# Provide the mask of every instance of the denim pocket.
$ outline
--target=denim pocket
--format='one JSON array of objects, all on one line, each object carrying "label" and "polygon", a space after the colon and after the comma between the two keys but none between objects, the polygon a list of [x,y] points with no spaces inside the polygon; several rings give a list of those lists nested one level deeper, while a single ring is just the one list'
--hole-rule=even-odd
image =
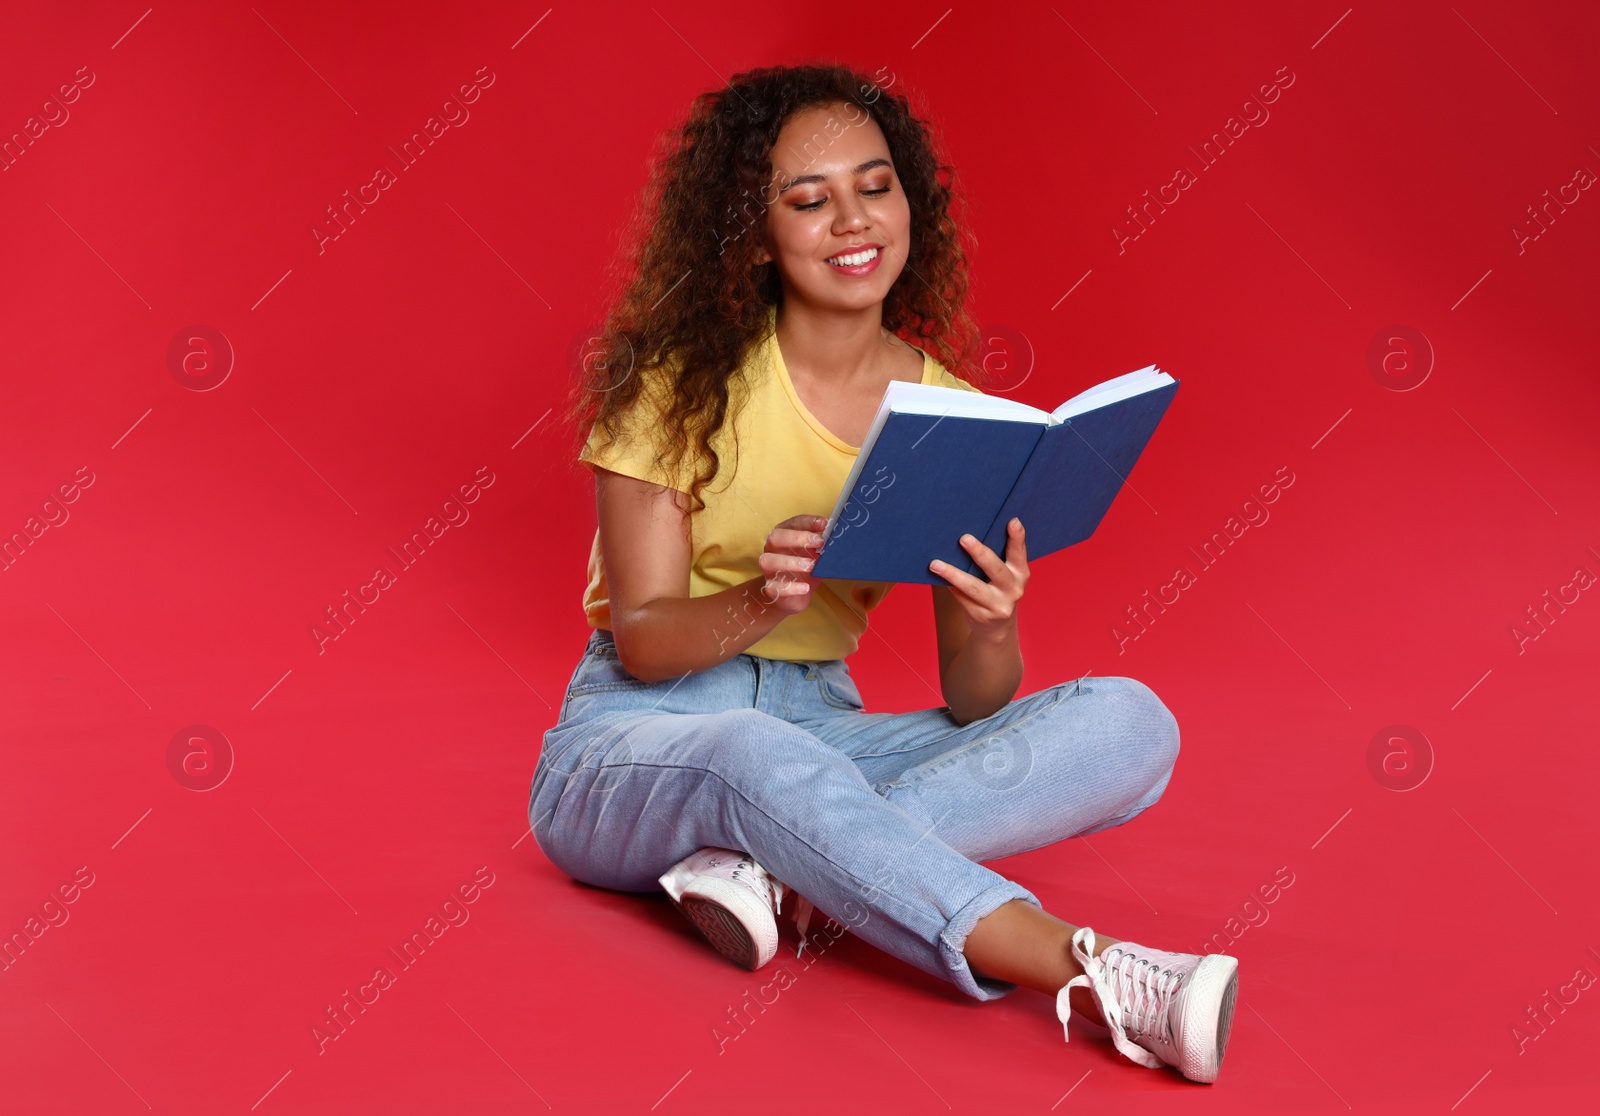
[{"label": "denim pocket", "polygon": [[864,710],[864,702],[844,660],[836,659],[808,663],[808,673],[816,682],[819,693],[825,703],[838,708],[860,712]]},{"label": "denim pocket", "polygon": [[595,629],[596,634],[588,645],[567,689],[567,701],[598,692],[640,690],[651,688],[655,683],[638,679],[627,672],[620,662],[614,642],[609,633],[601,629]]}]

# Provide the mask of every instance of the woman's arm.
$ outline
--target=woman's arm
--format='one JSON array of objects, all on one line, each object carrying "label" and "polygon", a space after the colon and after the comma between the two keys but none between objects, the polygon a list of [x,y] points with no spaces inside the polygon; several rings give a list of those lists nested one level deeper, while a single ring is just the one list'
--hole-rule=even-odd
[{"label": "woman's arm", "polygon": [[931,568],[952,583],[932,588],[939,654],[941,690],[952,717],[961,725],[993,714],[1012,700],[1022,680],[1023,666],[1018,639],[1016,605],[1022,595],[1029,575],[1022,524],[1014,518],[1008,528],[1007,558],[1003,563],[993,551],[968,535],[961,543],[990,578],[988,583],[936,561]]},{"label": "woman's arm", "polygon": [[657,681],[709,668],[735,656],[769,633],[784,617],[806,606],[812,581],[802,566],[811,532],[781,525],[769,535],[768,550],[761,557],[763,574],[711,595],[690,598],[691,539],[684,493],[596,467],[596,492],[602,562],[608,587],[612,629],[620,663],[634,678]]}]

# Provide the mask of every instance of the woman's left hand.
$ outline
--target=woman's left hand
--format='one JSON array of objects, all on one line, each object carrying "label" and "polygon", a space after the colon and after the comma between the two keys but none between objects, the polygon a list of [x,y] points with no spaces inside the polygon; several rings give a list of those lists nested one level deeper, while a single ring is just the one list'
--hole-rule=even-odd
[{"label": "woman's left hand", "polygon": [[961,536],[961,545],[989,578],[987,582],[938,560],[930,563],[930,569],[947,580],[964,610],[969,625],[974,633],[1002,634],[1014,622],[1016,603],[1021,599],[1029,576],[1023,526],[1018,518],[1013,517],[1008,524],[1007,556],[1004,561],[990,548],[970,534]]}]

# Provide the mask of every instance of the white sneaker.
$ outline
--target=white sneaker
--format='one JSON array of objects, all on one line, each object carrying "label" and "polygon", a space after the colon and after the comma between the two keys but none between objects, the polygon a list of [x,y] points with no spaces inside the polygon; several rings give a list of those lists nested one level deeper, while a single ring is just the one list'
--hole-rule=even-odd
[{"label": "white sneaker", "polygon": [[751,857],[739,851],[709,847],[691,854],[660,877],[660,883],[680,910],[723,956],[753,971],[769,963],[776,951],[778,940],[777,917],[786,888]]},{"label": "white sneaker", "polygon": [[1101,1010],[1117,1049],[1136,1063],[1149,1067],[1171,1065],[1192,1081],[1207,1083],[1216,1081],[1228,1039],[1237,991],[1237,958],[1219,954],[1205,956],[1167,952],[1124,941],[1109,946],[1099,957],[1093,956],[1095,934],[1083,926],[1072,936],[1072,954],[1085,971],[1058,991],[1057,1011],[1065,1032],[1070,1014],[1069,993],[1073,987],[1086,986]]}]

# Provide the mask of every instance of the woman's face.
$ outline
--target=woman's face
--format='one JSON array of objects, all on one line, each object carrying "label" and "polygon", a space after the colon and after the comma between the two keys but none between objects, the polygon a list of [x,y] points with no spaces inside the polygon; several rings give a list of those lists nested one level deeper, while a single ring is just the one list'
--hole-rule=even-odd
[{"label": "woman's face", "polygon": [[[801,110],[781,128],[772,152],[773,177],[762,200],[768,203],[758,264],[774,259],[787,299],[797,299],[820,308],[848,310],[880,305],[903,270],[909,245],[910,208],[894,169],[885,137],[869,113],[858,105],[833,105]],[[837,262],[840,255],[863,261],[848,266]]]}]

